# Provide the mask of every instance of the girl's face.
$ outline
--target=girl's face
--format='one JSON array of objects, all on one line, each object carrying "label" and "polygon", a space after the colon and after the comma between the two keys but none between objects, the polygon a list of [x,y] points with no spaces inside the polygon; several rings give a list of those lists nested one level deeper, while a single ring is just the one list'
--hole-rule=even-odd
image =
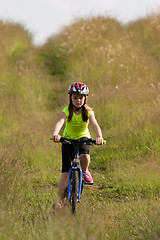
[{"label": "girl's face", "polygon": [[72,94],[71,98],[72,100],[73,105],[77,108],[78,108],[82,107],[85,101],[85,96],[83,95],[76,94]]}]

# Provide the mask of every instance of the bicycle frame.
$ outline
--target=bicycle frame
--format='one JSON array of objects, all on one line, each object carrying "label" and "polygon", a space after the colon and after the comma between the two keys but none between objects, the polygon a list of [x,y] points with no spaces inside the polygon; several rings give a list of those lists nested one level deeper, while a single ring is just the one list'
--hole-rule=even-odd
[{"label": "bicycle frame", "polygon": [[83,183],[82,176],[82,171],[79,165],[80,161],[79,160],[79,143],[87,144],[92,145],[96,144],[95,140],[89,139],[87,140],[89,141],[84,141],[79,139],[77,140],[61,137],[61,138],[60,142],[62,143],[73,144],[75,148],[75,154],[74,158],[71,163],[71,167],[69,171],[68,188],[68,199],[71,204],[72,208],[72,211],[75,215],[76,206],[76,202],[80,203],[81,196]]}]

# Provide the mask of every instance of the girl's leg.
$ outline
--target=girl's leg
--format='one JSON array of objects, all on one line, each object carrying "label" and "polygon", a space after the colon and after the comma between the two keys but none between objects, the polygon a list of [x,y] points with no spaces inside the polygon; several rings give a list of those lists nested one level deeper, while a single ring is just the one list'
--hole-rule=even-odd
[{"label": "girl's leg", "polygon": [[63,172],[61,175],[59,182],[58,189],[58,198],[61,203],[64,199],[64,192],[66,188],[68,185],[69,172]]},{"label": "girl's leg", "polygon": [[84,183],[89,184],[93,184],[93,179],[89,171],[88,172],[88,168],[90,163],[90,155],[88,154],[81,154],[80,157],[80,161],[83,174]]},{"label": "girl's leg", "polygon": [[85,173],[86,169],[87,171],[90,163],[90,155],[88,154],[83,154],[83,152],[80,156],[80,160],[82,171],[83,173],[84,171]]}]

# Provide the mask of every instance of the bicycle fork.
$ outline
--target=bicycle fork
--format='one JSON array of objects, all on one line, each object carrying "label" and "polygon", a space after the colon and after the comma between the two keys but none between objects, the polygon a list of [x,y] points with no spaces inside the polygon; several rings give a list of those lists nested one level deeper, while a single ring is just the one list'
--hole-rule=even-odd
[{"label": "bicycle fork", "polygon": [[79,175],[79,181],[78,188],[77,199],[80,204],[81,193],[82,191],[82,171],[80,167],[78,166],[75,167],[72,167],[69,172],[69,176],[68,187],[68,198],[70,201],[71,197],[71,187],[72,175],[73,171],[78,171]]}]

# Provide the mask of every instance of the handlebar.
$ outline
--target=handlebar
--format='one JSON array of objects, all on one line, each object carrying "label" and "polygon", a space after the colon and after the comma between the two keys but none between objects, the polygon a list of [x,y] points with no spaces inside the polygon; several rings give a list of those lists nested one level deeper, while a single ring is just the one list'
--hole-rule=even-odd
[{"label": "handlebar", "polygon": [[[76,139],[78,140],[73,139],[69,139],[65,137],[61,137],[60,140],[61,143],[74,142],[81,142],[88,145],[96,145],[96,140],[89,138],[91,139],[86,140]],[[54,140],[53,136],[50,136],[50,140]],[[106,144],[106,140],[103,140],[103,144]]]}]

